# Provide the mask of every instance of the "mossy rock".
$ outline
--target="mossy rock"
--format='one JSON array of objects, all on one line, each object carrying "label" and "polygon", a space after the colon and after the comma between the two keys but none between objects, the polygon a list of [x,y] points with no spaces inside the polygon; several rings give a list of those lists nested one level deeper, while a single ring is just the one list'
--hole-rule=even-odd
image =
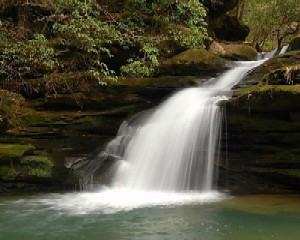
[{"label": "mossy rock", "polygon": [[251,46],[247,44],[237,43],[221,43],[213,42],[210,46],[210,50],[217,54],[220,54],[220,56],[226,59],[235,61],[238,60],[243,60],[247,61],[256,60],[257,58],[257,51]]},{"label": "mossy rock", "polygon": [[[102,111],[137,104],[147,104],[155,100],[159,100],[179,88],[193,86],[197,85],[196,76],[165,76],[149,78],[129,78],[121,77],[115,82],[108,83],[108,86],[100,86],[98,82],[94,79],[86,78],[84,73],[69,73],[65,74],[53,74],[42,79],[28,80],[23,82],[27,89],[32,89],[32,93],[23,93],[26,97],[26,102],[27,106],[41,111],[41,110],[70,111]],[[36,118],[34,121],[34,112],[30,109],[22,108],[22,117],[18,126],[26,125],[27,121],[31,122],[46,119],[48,114],[46,113],[40,117],[38,116],[44,114],[36,114]]]},{"label": "mossy rock", "polygon": [[288,85],[299,84],[300,82],[300,65],[298,64],[294,65],[290,65],[287,67],[274,70],[270,73],[266,74],[263,78],[263,83],[271,85]]},{"label": "mossy rock", "polygon": [[34,146],[30,144],[26,145],[16,144],[0,144],[0,164],[3,160],[12,159],[16,159],[22,157],[22,156],[31,154],[34,152],[35,148]]},{"label": "mossy rock", "polygon": [[25,181],[35,179],[43,178],[47,178],[51,177],[52,173],[53,163],[49,157],[45,155],[32,155],[30,156],[24,156],[17,159],[13,162],[8,163],[2,162],[6,165],[0,165],[0,179],[7,181],[17,180],[20,181]]},{"label": "mossy rock", "polygon": [[299,109],[300,95],[300,85],[292,85],[294,86],[286,85],[265,85],[261,86],[256,86],[239,91],[234,98],[229,101],[229,106],[238,109],[254,112],[279,112],[294,111]]},{"label": "mossy rock", "polygon": [[226,63],[219,55],[212,52],[204,49],[199,48],[197,49],[190,49],[172,57],[162,62],[160,72],[160,74],[165,75],[175,75],[184,76],[191,75],[189,76],[196,75],[201,75],[212,72],[216,71],[218,72],[224,70],[226,67]]},{"label": "mossy rock", "polygon": [[0,179],[4,180],[5,181],[10,181],[15,180],[20,173],[20,171],[19,171],[13,167],[11,166],[0,166]]},{"label": "mossy rock", "polygon": [[300,60],[300,51],[292,51],[278,56],[274,58],[268,60],[247,74],[242,80],[236,87],[238,88],[240,87],[244,87],[254,85],[261,84],[265,76],[277,70],[278,69],[285,69],[288,67],[292,67],[299,64]]},{"label": "mossy rock", "polygon": [[22,166],[23,171],[22,171],[25,176],[29,177],[46,178],[51,176],[52,172],[53,163],[51,159],[49,157],[45,156],[26,156],[22,158],[21,158],[20,162]]},{"label": "mossy rock", "polygon": [[151,78],[122,78],[118,81],[114,83],[111,84],[111,86],[118,86],[136,88],[178,88],[194,86],[197,84],[196,77],[194,76],[159,76],[161,77]]}]

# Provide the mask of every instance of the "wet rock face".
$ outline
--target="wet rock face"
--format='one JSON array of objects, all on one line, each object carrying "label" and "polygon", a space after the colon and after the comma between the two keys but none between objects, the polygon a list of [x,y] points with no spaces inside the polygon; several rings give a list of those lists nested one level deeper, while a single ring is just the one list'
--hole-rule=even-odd
[{"label": "wet rock face", "polygon": [[[223,149],[225,156],[220,167],[221,177],[220,185],[238,194],[260,193],[264,194],[277,193],[299,193],[300,189],[300,141],[300,107],[298,103],[300,102],[300,85],[277,85],[269,85],[261,80],[264,78],[252,78],[257,81],[255,86],[240,89],[230,101],[226,103],[227,127],[226,138],[223,145],[228,147]],[[268,66],[261,66],[256,70],[262,76],[262,69],[266,70]],[[278,59],[272,59],[274,65],[268,65],[271,63],[265,63],[269,66],[276,66]]]},{"label": "wet rock face", "polygon": [[220,178],[221,178],[220,185],[236,194],[271,194],[294,193],[299,193],[300,189],[300,141],[299,109],[292,111],[285,111],[283,108],[280,112],[258,113],[253,113],[246,111],[241,111],[234,108],[227,108],[227,138],[225,142],[227,143],[227,150],[223,149],[227,156],[227,160],[222,163]]},{"label": "wet rock face", "polygon": [[159,71],[161,75],[174,75],[180,76],[191,75],[195,76],[212,75],[217,72],[223,71],[226,67],[226,62],[218,54],[212,51],[208,51],[204,49],[190,49],[185,51],[170,58],[162,62],[160,71]]},{"label": "wet rock face", "polygon": [[[225,154],[220,168],[220,185],[238,194],[260,193],[264,194],[293,193],[299,193],[300,189],[300,115],[300,85],[297,85],[298,81],[299,57],[300,51],[292,51],[269,60],[249,73],[236,88],[237,88],[233,98],[226,103],[227,127],[226,138],[223,146],[228,146],[222,150]],[[286,74],[290,72],[293,81],[288,83]]]}]

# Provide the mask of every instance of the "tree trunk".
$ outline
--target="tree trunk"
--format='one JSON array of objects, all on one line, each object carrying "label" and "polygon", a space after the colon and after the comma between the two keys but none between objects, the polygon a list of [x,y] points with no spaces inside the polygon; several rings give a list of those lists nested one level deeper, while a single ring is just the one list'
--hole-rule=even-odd
[{"label": "tree trunk", "polygon": [[30,28],[31,24],[30,21],[31,11],[31,6],[26,4],[22,6],[18,6],[17,19],[17,23],[19,28],[22,29]]},{"label": "tree trunk", "polygon": [[236,13],[235,13],[238,20],[241,21],[242,21],[243,16],[244,14],[245,4],[245,0],[237,0]]}]

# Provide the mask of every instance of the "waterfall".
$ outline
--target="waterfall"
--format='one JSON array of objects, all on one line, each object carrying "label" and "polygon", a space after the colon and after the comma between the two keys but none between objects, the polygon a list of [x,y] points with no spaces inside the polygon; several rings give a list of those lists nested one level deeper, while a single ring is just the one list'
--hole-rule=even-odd
[{"label": "waterfall", "polygon": [[231,88],[250,70],[266,60],[246,62],[238,62],[236,67],[221,76],[211,80],[203,86],[181,90],[172,96],[150,113],[144,114],[130,122],[125,122],[121,125],[117,137],[110,142],[102,153],[101,157],[113,156],[117,161],[112,170],[113,174],[112,185],[116,187],[122,187],[126,189],[161,191],[209,191],[213,189],[214,175],[214,165],[218,157],[219,142],[222,124],[222,110],[219,103],[231,96]]},{"label": "waterfall", "polygon": [[289,45],[286,45],[281,48],[272,50],[273,51],[267,52],[263,52],[259,54],[259,59],[269,59],[277,56],[278,55],[284,54],[288,49]]},{"label": "waterfall", "polygon": [[[87,212],[102,211],[106,213],[112,213],[120,211],[153,206],[164,206],[188,204],[199,204],[220,201],[229,197],[226,193],[218,192],[213,182],[218,170],[213,168],[218,162],[222,121],[222,109],[220,102],[231,97],[232,93],[231,89],[236,84],[250,71],[268,59],[268,57],[258,61],[240,62],[233,62],[234,68],[215,78],[211,79],[201,86],[182,90],[177,92],[160,105],[154,109],[140,113],[122,123],[119,129],[117,136],[108,143],[104,150],[95,156],[73,162],[73,169],[82,174],[81,184],[84,190],[97,190],[97,191],[77,193],[50,203],[61,208],[74,209],[79,212]],[[97,182],[106,183],[98,187],[92,185]]]}]

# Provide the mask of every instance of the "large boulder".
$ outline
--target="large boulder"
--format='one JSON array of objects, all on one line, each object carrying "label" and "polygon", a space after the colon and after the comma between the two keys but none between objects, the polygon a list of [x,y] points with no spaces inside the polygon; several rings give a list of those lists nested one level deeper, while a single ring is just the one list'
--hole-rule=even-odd
[{"label": "large boulder", "polygon": [[209,50],[217,54],[226,59],[235,61],[236,60],[244,60],[249,61],[258,59],[257,58],[257,51],[251,46],[247,44],[239,43],[219,43],[215,41],[213,41],[209,47]]},{"label": "large boulder", "polygon": [[224,70],[226,68],[225,61],[217,54],[207,50],[199,48],[200,49],[190,49],[174,56],[162,62],[160,72],[160,74],[165,75],[173,75],[184,76],[191,75],[198,76],[210,74]]},{"label": "large boulder", "polygon": [[213,33],[218,39],[228,41],[245,41],[250,32],[250,28],[246,25],[240,23],[236,16],[224,15],[222,15],[222,16],[218,18],[213,20],[211,23],[211,28],[213,32]]}]

